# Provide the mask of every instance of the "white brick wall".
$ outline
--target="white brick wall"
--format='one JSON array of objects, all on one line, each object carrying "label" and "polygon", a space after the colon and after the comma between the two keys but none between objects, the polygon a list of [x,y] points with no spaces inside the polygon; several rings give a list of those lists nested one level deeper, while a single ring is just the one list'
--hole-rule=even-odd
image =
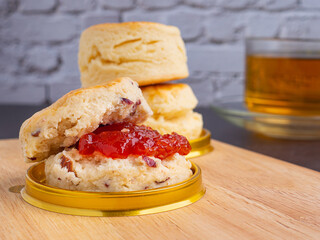
[{"label": "white brick wall", "polygon": [[187,45],[188,63],[190,70],[190,78],[181,81],[189,83],[194,90],[202,106],[208,106],[216,97],[232,94],[241,93],[243,89],[244,55],[244,40],[245,36],[258,37],[274,37],[320,39],[320,0],[143,0],[0,0],[0,104],[16,103],[27,104],[39,104],[47,101],[51,102],[72,89],[80,87],[77,59],[78,40],[82,30],[92,25],[104,22],[137,21],[154,21],[178,26]]}]

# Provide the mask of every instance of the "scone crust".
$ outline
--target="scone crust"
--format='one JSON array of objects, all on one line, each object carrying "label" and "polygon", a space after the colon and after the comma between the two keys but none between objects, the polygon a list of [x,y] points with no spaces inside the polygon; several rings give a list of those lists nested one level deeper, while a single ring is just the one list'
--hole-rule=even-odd
[{"label": "scone crust", "polygon": [[175,132],[186,137],[190,140],[198,138],[201,134],[203,127],[203,122],[202,115],[198,113],[191,111],[190,111],[185,114],[176,117],[171,119],[167,119],[162,116],[158,117],[154,117],[152,116],[147,119],[143,124],[152,128],[158,131],[162,134],[169,134],[173,132]]},{"label": "scone crust", "polygon": [[147,102],[151,108],[153,112],[154,117],[162,116],[168,119],[177,117],[186,113],[195,108],[198,103],[197,99],[189,85],[181,83],[173,84],[162,84],[147,86],[141,88],[143,94]]},{"label": "scone crust", "polygon": [[102,84],[115,78],[127,76],[138,82],[140,86],[164,82],[188,77],[188,72],[186,52],[184,43],[182,39],[178,28],[157,23],[145,22],[127,22],[125,23],[109,23],[96,25],[84,30],[80,38],[78,60],[81,77],[82,86],[84,87]]},{"label": "scone crust", "polygon": [[[114,122],[121,122],[126,121],[136,123],[143,122],[148,116],[152,115],[152,111],[146,102],[137,83],[129,78],[120,78],[103,85],[93,87],[74,90],[65,95],[50,106],[36,113],[22,124],[19,136],[25,160],[27,162],[41,161],[51,155],[59,152],[65,147],[71,146],[77,142],[81,136],[93,131],[98,128],[100,124],[106,124]],[[123,98],[129,99],[130,101],[123,100]]]}]

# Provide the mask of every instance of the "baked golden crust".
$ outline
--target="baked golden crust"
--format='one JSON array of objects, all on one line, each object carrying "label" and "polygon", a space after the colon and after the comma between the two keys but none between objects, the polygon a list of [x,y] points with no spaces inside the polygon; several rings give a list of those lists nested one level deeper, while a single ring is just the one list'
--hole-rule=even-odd
[{"label": "baked golden crust", "polygon": [[155,117],[162,116],[168,119],[177,117],[186,113],[195,108],[198,102],[197,99],[189,85],[181,83],[176,84],[172,84],[162,84],[147,86],[141,88],[144,97],[153,111],[153,116]]},{"label": "baked golden crust", "polygon": [[198,113],[194,112],[190,110],[190,111],[181,115],[178,115],[174,118],[167,119],[162,116],[155,117],[151,116],[146,120],[143,124],[157,130],[162,134],[170,134],[174,132],[184,136],[190,140],[193,139],[198,138],[201,134],[203,127],[203,122],[202,115]]},{"label": "baked golden crust", "polygon": [[185,47],[178,28],[157,23],[145,22],[128,22],[124,23],[110,23],[95,25],[83,31],[80,39],[78,61],[81,74],[81,82],[84,87],[102,84],[115,78],[127,76],[138,82],[140,86],[164,82],[188,77],[187,59],[186,54]]},{"label": "baked golden crust", "polygon": [[[94,131],[101,124],[126,121],[136,123],[140,123],[153,113],[142,95],[137,83],[128,78],[120,78],[103,85],[74,90],[65,95],[50,106],[36,113],[22,124],[20,131],[19,137],[22,147],[25,161],[29,162],[42,160],[53,154],[58,153],[62,148],[71,146],[76,143],[81,136],[87,133]],[[128,98],[130,101],[123,100]]]},{"label": "baked golden crust", "polygon": [[194,139],[199,137],[202,131],[203,125],[203,120],[201,114],[193,112],[193,110],[196,106],[198,102],[190,86],[182,83],[174,84],[162,84],[147,86],[141,88],[143,94],[154,114],[147,119],[143,124],[149,126],[154,129],[159,131],[161,134],[165,134],[175,132],[188,138],[189,140]]}]

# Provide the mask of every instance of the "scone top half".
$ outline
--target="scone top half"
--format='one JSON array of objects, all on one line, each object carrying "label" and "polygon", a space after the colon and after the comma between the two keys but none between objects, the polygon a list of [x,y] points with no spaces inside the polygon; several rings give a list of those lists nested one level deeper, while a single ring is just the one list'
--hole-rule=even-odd
[{"label": "scone top half", "polygon": [[93,87],[78,89],[70,92],[50,106],[35,114],[24,122],[21,127],[19,137],[22,147],[24,157],[26,162],[32,162],[44,160],[51,155],[60,152],[63,148],[72,146],[85,134],[92,132],[101,125],[110,124],[116,122],[122,122],[141,123],[147,119],[153,113],[142,95],[137,83],[129,78],[124,77],[115,80],[106,84]]},{"label": "scone top half", "polygon": [[115,78],[127,76],[138,82],[140,86],[159,83],[188,77],[187,57],[184,43],[182,39],[178,28],[157,23],[147,22],[127,22],[123,23],[109,23],[92,26],[85,30],[80,37],[78,60],[81,77],[82,86],[85,87],[102,84]]}]

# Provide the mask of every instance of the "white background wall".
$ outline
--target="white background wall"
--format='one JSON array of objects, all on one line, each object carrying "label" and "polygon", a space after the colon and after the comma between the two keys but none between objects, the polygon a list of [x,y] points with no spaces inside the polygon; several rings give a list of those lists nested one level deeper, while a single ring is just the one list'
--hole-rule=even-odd
[{"label": "white background wall", "polygon": [[80,87],[79,74],[77,64],[77,54],[78,42],[81,31],[91,25],[106,22],[139,21],[153,21],[178,26],[187,45],[188,60],[191,76],[183,81],[192,86],[202,106],[208,106],[217,96],[241,92],[243,85],[244,57],[244,40],[245,36],[258,37],[272,37],[320,39],[320,0],[107,0],[0,0],[0,104],[40,104],[46,102],[52,102],[70,90]]}]

